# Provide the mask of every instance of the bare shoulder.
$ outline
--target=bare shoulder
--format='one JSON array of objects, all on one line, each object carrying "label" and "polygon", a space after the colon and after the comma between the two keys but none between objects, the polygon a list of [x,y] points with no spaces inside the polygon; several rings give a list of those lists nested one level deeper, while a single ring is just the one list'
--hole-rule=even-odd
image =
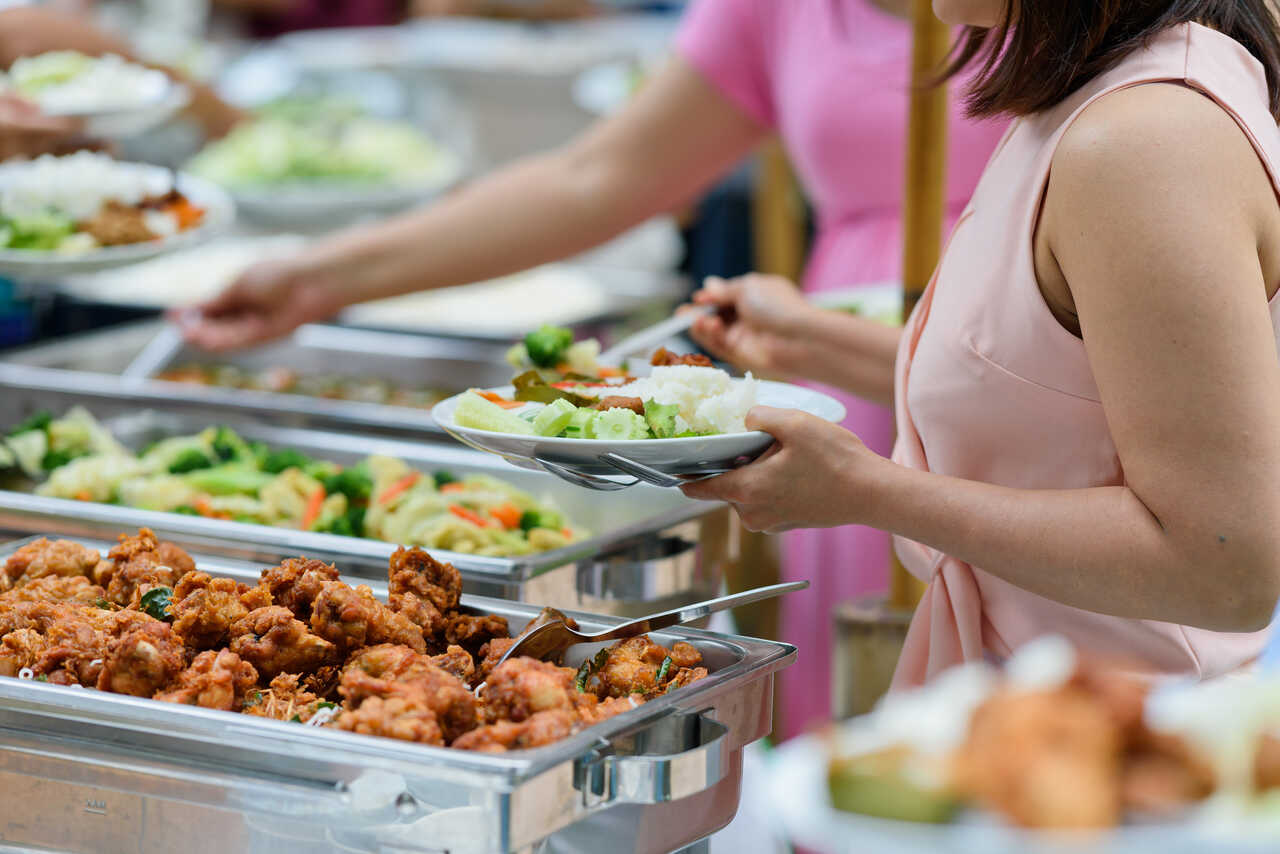
[{"label": "bare shoulder", "polygon": [[1203,93],[1178,84],[1162,83],[1137,86],[1111,93],[1086,108],[1062,138],[1053,160],[1053,185],[1060,191],[1079,190],[1093,197],[1096,205],[1138,196],[1158,197],[1162,203],[1176,202],[1176,196],[1192,193],[1201,205],[1217,200],[1230,201],[1237,210],[1244,201],[1255,214],[1275,207],[1275,196],[1262,163],[1245,133],[1225,109]]}]

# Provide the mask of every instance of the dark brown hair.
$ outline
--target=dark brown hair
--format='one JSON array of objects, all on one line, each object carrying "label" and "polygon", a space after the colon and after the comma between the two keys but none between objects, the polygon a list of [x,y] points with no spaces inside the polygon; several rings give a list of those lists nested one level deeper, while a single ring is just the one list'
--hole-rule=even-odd
[{"label": "dark brown hair", "polygon": [[974,62],[982,64],[965,97],[970,115],[1026,114],[1050,107],[1116,64],[1165,28],[1184,22],[1198,22],[1219,31],[1243,45],[1265,68],[1272,114],[1280,118],[1280,39],[1269,0],[1007,0],[1001,23],[993,28],[967,28],[957,43],[943,77],[950,78]]}]

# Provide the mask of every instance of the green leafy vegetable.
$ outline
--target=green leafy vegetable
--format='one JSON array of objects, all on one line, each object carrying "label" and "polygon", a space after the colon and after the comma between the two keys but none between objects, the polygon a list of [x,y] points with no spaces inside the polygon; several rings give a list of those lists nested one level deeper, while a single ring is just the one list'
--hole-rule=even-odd
[{"label": "green leafy vegetable", "polygon": [[41,467],[44,471],[49,472],[61,467],[85,454],[62,450],[55,451],[51,450],[45,453],[41,460]]},{"label": "green leafy vegetable", "polygon": [[459,479],[452,473],[446,470],[439,470],[434,473],[433,478],[437,488],[441,487],[447,484],[459,482]]},{"label": "green leafy vegetable", "polygon": [[299,723],[299,724],[303,723],[302,719],[301,719],[300,715],[296,714],[289,719],[290,722]]},{"label": "green leafy vegetable", "polygon": [[156,619],[168,622],[172,622],[172,616],[170,612],[170,608],[173,592],[171,588],[165,587],[156,587],[143,594],[140,601],[141,610]]},{"label": "green leafy vegetable", "polygon": [[256,691],[251,694],[247,695],[243,704],[243,708],[252,708],[261,704],[262,700],[262,691]]},{"label": "green leafy vegetable", "polygon": [[346,496],[350,502],[368,501],[371,495],[373,484],[372,477],[367,467],[362,464],[318,478],[324,487],[327,494],[331,495],[340,493]]},{"label": "green leafy vegetable", "polygon": [[46,410],[40,410],[25,419],[8,432],[7,436],[15,436],[33,430],[47,430],[52,421],[52,414]]},{"label": "green leafy vegetable", "polygon": [[272,474],[278,474],[289,468],[306,469],[313,461],[308,457],[295,449],[285,449],[277,451],[268,452],[260,465],[263,471]]},{"label": "green leafy vegetable", "polygon": [[218,426],[212,442],[212,449],[219,459],[225,462],[235,461],[244,462],[256,462],[254,448],[231,429],[224,426]]},{"label": "green leafy vegetable", "polygon": [[188,448],[181,451],[169,465],[167,470],[172,474],[182,474],[212,467],[213,461],[202,451],[196,448]]},{"label": "green leafy vegetable", "polygon": [[519,401],[549,404],[557,400],[565,400],[576,406],[588,405],[594,402],[570,391],[556,388],[549,384],[546,378],[536,370],[529,370],[513,379],[514,399]]},{"label": "green leafy vegetable", "polygon": [[660,684],[665,681],[672,665],[673,661],[671,656],[666,656],[663,660],[657,673],[656,682]]},{"label": "green leafy vegetable", "polygon": [[182,515],[194,516],[198,516],[202,515],[196,508],[189,505],[179,505],[179,506],[172,508],[170,512]]},{"label": "green leafy vegetable", "polygon": [[522,515],[520,521],[520,528],[525,532],[538,528],[545,528],[559,531],[563,526],[563,520],[560,515],[550,511],[527,510]]},{"label": "green leafy vegetable", "polygon": [[538,367],[553,367],[560,363],[573,343],[573,334],[571,330],[561,327],[545,325],[525,336],[524,343],[531,362]]},{"label": "green leafy vegetable", "polygon": [[93,604],[99,609],[112,611],[116,610],[116,606],[105,598],[99,597],[95,599]]}]

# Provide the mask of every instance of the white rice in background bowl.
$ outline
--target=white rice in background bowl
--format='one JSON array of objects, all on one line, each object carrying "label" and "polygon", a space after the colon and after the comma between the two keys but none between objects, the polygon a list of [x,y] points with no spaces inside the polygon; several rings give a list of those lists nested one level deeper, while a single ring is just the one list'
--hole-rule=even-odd
[{"label": "white rice in background bowl", "polygon": [[745,416],[757,404],[757,384],[750,372],[742,380],[733,380],[728,373],[718,368],[683,365],[654,367],[649,375],[622,386],[590,390],[598,395],[632,397],[667,405],[677,405],[685,425],[677,424],[679,431],[689,429],[703,433],[729,434],[746,432]]}]

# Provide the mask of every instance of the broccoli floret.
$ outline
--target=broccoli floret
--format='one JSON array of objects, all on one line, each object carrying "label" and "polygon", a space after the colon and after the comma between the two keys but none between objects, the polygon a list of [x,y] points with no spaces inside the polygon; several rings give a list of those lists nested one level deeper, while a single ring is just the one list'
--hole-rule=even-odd
[{"label": "broccoli floret", "polygon": [[326,525],[315,529],[318,532],[338,535],[359,537],[363,535],[364,517],[367,510],[363,507],[350,507],[345,514],[336,517]]},{"label": "broccoli floret", "polygon": [[50,472],[67,464],[73,460],[84,455],[83,453],[79,453],[63,450],[54,451],[50,450],[44,454],[41,460],[41,466],[46,472]]},{"label": "broccoli floret", "polygon": [[361,464],[336,473],[326,475],[319,478],[327,494],[331,495],[340,493],[346,496],[349,502],[367,501],[370,497],[373,483],[368,468]]},{"label": "broccoli floret", "polygon": [[670,404],[660,404],[653,400],[644,402],[644,418],[649,428],[656,438],[673,438],[676,434],[676,418],[679,414],[680,410],[678,405]]},{"label": "broccoli floret", "polygon": [[262,461],[261,467],[263,471],[272,474],[278,474],[289,468],[296,468],[303,469],[307,467],[313,462],[309,457],[294,449],[285,449],[267,453]]},{"label": "broccoli floret", "polygon": [[7,436],[15,436],[28,431],[37,430],[43,431],[47,430],[52,421],[52,414],[46,410],[40,410],[25,419],[8,432]]},{"label": "broccoli floret", "polygon": [[198,516],[202,515],[196,508],[189,505],[180,505],[173,508],[170,512],[182,515],[193,516]]},{"label": "broccoli floret", "polygon": [[523,531],[527,532],[537,528],[545,528],[559,531],[563,526],[563,520],[557,512],[545,510],[528,510],[521,515],[520,527]]},{"label": "broccoli floret", "polygon": [[459,478],[449,471],[443,470],[439,470],[434,473],[433,477],[437,489],[447,484],[458,482]]},{"label": "broccoli floret", "polygon": [[253,448],[231,429],[224,426],[218,426],[211,444],[212,448],[219,459],[225,462],[233,461],[246,462],[253,461],[255,457]]},{"label": "broccoli floret", "polygon": [[524,342],[530,361],[535,365],[541,367],[553,367],[560,363],[573,343],[573,334],[570,329],[545,325],[525,336]]},{"label": "broccoli floret", "polygon": [[181,451],[169,465],[168,470],[170,474],[182,474],[212,467],[213,461],[202,451],[196,448],[189,448]]}]

